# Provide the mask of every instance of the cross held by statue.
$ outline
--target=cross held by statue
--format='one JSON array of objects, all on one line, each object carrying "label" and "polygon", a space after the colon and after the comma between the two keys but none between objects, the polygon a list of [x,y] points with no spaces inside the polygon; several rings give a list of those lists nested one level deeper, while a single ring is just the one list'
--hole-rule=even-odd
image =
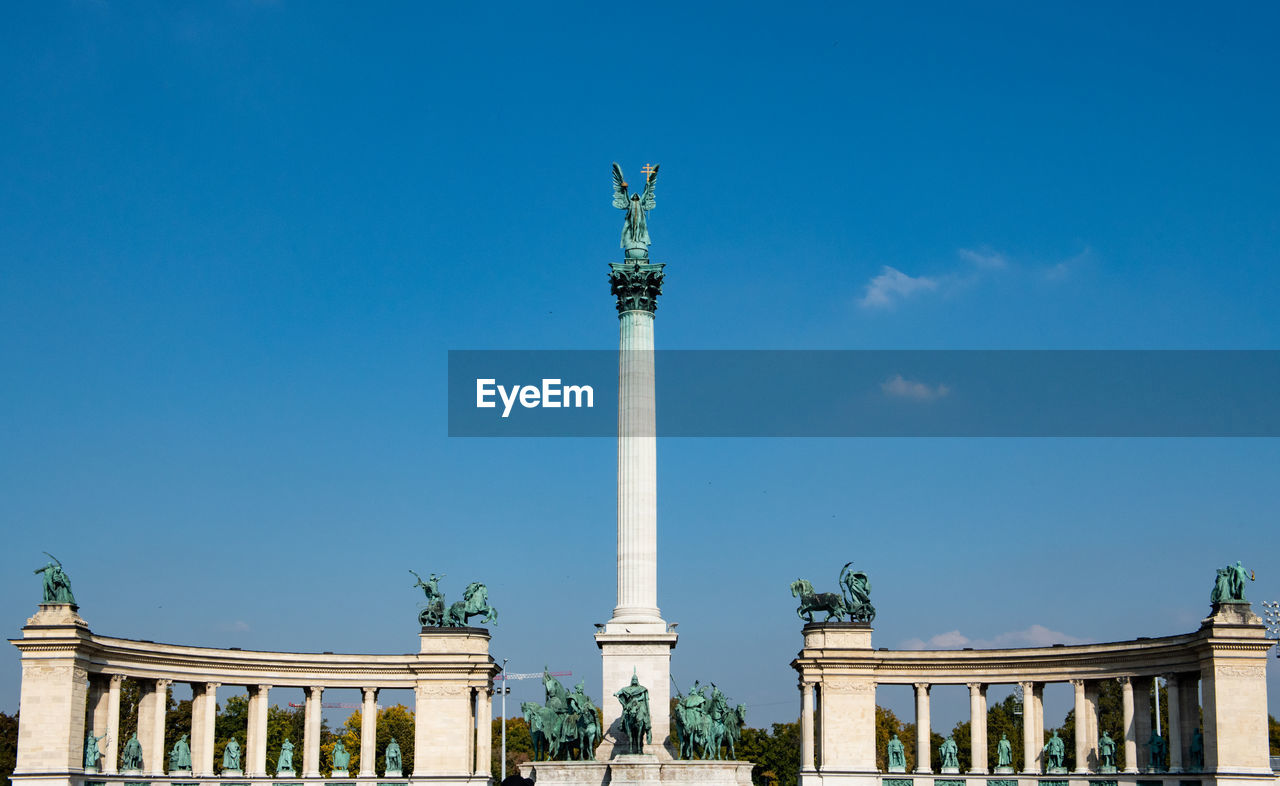
[{"label": "cross held by statue", "polygon": [[655,170],[655,168],[651,165],[646,163],[641,169],[642,173],[646,176],[646,180]]}]

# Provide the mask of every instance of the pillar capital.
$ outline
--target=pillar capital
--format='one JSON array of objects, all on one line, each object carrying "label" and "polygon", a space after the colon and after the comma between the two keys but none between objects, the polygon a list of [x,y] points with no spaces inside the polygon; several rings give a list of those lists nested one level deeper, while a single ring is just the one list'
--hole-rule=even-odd
[{"label": "pillar capital", "polygon": [[1128,675],[1123,675],[1115,678],[1116,681],[1122,685],[1131,684],[1131,677]]},{"label": "pillar capital", "polygon": [[651,314],[656,311],[658,297],[661,293],[664,279],[663,269],[666,265],[650,263],[646,260],[640,261],[630,261],[623,263],[610,263],[610,275],[611,293],[617,297],[616,307],[619,313],[630,311],[645,311]]},{"label": "pillar capital", "polygon": [[368,699],[376,700],[381,689],[377,687],[366,687],[361,688],[363,696]]},{"label": "pillar capital", "polygon": [[931,683],[926,683],[920,682],[918,683],[913,683],[914,688],[918,691],[922,691],[927,694],[931,688]]},{"label": "pillar capital", "polygon": [[987,686],[985,683],[973,682],[965,683],[969,689],[971,693],[975,693],[980,692],[985,690]]},{"label": "pillar capital", "polygon": [[167,690],[173,683],[173,679],[159,678],[155,680],[155,685],[157,690]]},{"label": "pillar capital", "polygon": [[1074,678],[1069,680],[1070,684],[1077,687],[1083,687],[1086,681],[1082,678]]}]

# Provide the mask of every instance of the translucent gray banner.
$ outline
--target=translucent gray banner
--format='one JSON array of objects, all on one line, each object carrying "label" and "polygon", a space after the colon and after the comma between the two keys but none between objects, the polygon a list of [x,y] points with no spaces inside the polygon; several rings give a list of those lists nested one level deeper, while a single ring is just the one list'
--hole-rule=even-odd
[{"label": "translucent gray banner", "polygon": [[[665,350],[654,352],[658,436],[715,437],[1280,437],[1280,351],[701,351]],[[454,350],[448,355],[448,435],[463,437],[617,436],[618,353],[614,351],[534,351]]]}]

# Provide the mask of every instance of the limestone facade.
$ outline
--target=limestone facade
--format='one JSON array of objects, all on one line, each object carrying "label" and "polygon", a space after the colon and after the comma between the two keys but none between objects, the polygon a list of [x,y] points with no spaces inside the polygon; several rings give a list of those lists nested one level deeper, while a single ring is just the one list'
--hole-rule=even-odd
[{"label": "limestone facade", "polygon": [[[379,689],[411,689],[415,697],[414,771],[401,780],[452,786],[490,784],[490,734],[492,679],[500,670],[489,653],[489,632],[480,628],[423,628],[416,654],[398,655],[269,652],[182,646],[94,635],[72,606],[47,603],[24,625],[22,638],[9,640],[21,653],[22,678],[15,786],[82,786],[86,783],[165,781],[261,784],[278,781],[326,782],[320,771],[321,699],[326,689],[354,689],[363,692],[361,748],[376,749],[376,702]],[[296,779],[267,779],[267,713],[273,688],[302,688],[305,696],[305,733],[295,758]],[[224,687],[246,687],[250,696],[242,775],[214,775],[214,726],[218,690]],[[192,772],[168,773],[164,742],[166,689],[173,683],[190,683],[193,695],[190,734]],[[138,773],[120,773],[116,752],[120,733],[120,684],[125,677],[142,683],[137,732],[143,751],[144,769]],[[86,774],[83,759],[87,717],[96,735],[108,734],[98,772]],[[360,756],[360,773],[340,781],[397,781],[376,776],[374,756]]]},{"label": "limestone facade", "polygon": [[[1171,786],[1241,786],[1277,780],[1269,761],[1265,671],[1270,645],[1264,626],[1245,604],[1220,604],[1193,634],[1101,644],[998,650],[893,651],[871,647],[871,626],[859,623],[808,624],[803,628],[804,647],[792,664],[801,679],[801,786],[891,786],[935,786],[936,780],[954,786],[989,786],[986,756],[987,685],[997,684],[1022,686],[1025,772],[995,780],[1018,780],[1021,786],[1040,786],[1048,780],[1079,786],[1161,782]],[[882,775],[876,765],[874,708],[877,685],[912,684],[916,696],[917,751],[922,751],[914,774]],[[971,772],[935,779],[936,751],[931,750],[929,706],[931,688],[940,684],[969,687],[973,751]],[[1063,742],[1075,747],[1077,767],[1071,774],[1043,775],[1041,753],[1044,738],[1043,687],[1056,681],[1073,685],[1077,739]],[[1125,773],[1100,773],[1098,759],[1098,684],[1105,679],[1122,683]],[[1145,745],[1151,733],[1149,696],[1154,678],[1168,681],[1168,771],[1151,771]],[[1189,771],[1191,738],[1203,713],[1204,765],[1201,771]]]}]

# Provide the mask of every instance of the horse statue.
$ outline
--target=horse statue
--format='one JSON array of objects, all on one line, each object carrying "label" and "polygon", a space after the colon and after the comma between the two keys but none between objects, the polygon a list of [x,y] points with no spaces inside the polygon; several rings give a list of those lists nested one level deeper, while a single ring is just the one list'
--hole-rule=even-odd
[{"label": "horse statue", "polygon": [[800,605],[797,609],[797,615],[808,624],[814,622],[813,612],[826,612],[827,616],[822,622],[827,622],[832,620],[841,621],[850,611],[842,595],[837,593],[815,593],[811,583],[807,580],[801,578],[792,583],[790,587],[792,597],[800,597]]},{"label": "horse statue", "polygon": [[734,709],[727,713],[722,723],[723,727],[722,739],[729,749],[729,760],[736,760],[735,745],[741,741],[742,731],[746,717],[746,707],[742,704],[738,704]]},{"label": "horse statue", "polygon": [[463,627],[467,625],[471,616],[483,615],[481,623],[497,622],[497,610],[489,606],[487,602],[487,588],[483,583],[473,582],[467,586],[463,596],[463,600],[453,603],[445,614],[443,622],[443,627]]},{"label": "horse statue", "polygon": [[438,627],[443,625],[445,612],[443,594],[439,591],[438,584],[443,575],[438,576],[433,573],[429,580],[425,581],[415,571],[410,570],[417,580],[414,587],[421,587],[426,598],[419,614],[419,624],[424,627]]},{"label": "horse statue", "polygon": [[846,606],[852,621],[871,623],[875,617],[875,609],[870,600],[871,585],[868,575],[861,571],[850,571],[850,566],[854,563],[848,562],[843,568],[840,574],[839,582],[845,595]]},{"label": "horse statue", "polygon": [[682,702],[678,701],[674,709],[677,733],[679,758],[683,759],[704,758],[711,733],[711,720],[705,711],[688,707]]},{"label": "horse statue", "polygon": [[[594,759],[594,751],[601,738],[598,720],[594,708],[583,709],[565,716],[561,730],[566,758],[586,761]],[[575,747],[577,752],[576,758],[574,754]]]},{"label": "horse statue", "polygon": [[523,702],[520,707],[526,722],[529,726],[533,747],[533,760],[537,761],[545,754],[547,760],[553,760],[559,755],[560,719],[554,711],[535,702]]}]

